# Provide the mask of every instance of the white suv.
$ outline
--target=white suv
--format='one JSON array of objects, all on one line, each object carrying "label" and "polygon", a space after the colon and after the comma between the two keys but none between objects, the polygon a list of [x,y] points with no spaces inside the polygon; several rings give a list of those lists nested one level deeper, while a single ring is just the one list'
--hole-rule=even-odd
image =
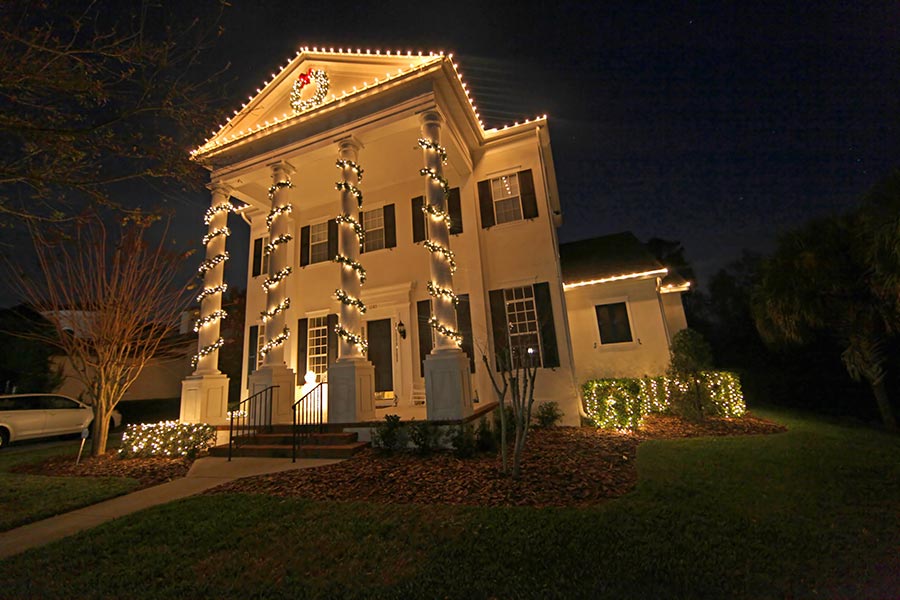
[{"label": "white suv", "polygon": [[78,433],[88,426],[93,419],[93,412],[91,407],[69,397],[53,394],[21,394],[0,396],[0,449],[15,441],[36,438]]}]

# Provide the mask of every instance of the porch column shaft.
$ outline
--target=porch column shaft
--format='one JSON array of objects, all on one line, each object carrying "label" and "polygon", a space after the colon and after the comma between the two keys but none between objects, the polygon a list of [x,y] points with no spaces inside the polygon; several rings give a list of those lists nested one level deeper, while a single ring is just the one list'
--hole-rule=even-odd
[{"label": "porch column shaft", "polygon": [[[339,152],[338,167],[341,171],[341,180],[337,185],[341,198],[341,214],[338,218],[338,254],[345,261],[341,265],[341,291],[346,299],[361,300],[362,275],[363,271],[350,265],[358,264],[362,239],[357,233],[354,224],[358,218],[361,222],[361,212],[362,196],[358,187],[361,181],[362,170],[358,164],[359,145],[353,139],[345,139],[338,142]],[[353,359],[362,358],[362,344],[354,343],[354,339],[362,341],[361,322],[361,314],[364,310],[364,305],[354,305],[343,300],[340,309],[340,321],[339,330],[343,327],[343,332],[339,332],[339,359]]]},{"label": "porch column shaft", "polygon": [[[432,301],[432,314],[437,326],[445,328],[454,334],[458,332],[457,317],[452,294],[452,273],[455,269],[450,244],[449,221],[443,217],[447,214],[447,183],[443,176],[444,151],[440,144],[441,125],[443,120],[440,114],[434,111],[429,111],[420,116],[422,140],[428,144],[422,144],[425,168],[422,173],[426,178],[426,207],[430,210],[426,214],[427,237],[431,244],[430,269]],[[445,331],[436,328],[434,351],[458,348],[457,341]],[[433,290],[444,290],[450,294],[437,293]]]},{"label": "porch column shaft", "polygon": [[203,290],[198,297],[200,302],[200,317],[195,324],[195,329],[198,333],[198,353],[196,357],[195,374],[218,374],[218,348],[223,344],[220,335],[220,322],[224,315],[222,308],[222,294],[225,289],[224,282],[224,266],[228,256],[226,249],[226,239],[230,232],[227,226],[227,218],[232,209],[230,202],[230,188],[221,184],[214,184],[211,188],[212,195],[210,208],[206,214],[205,220],[208,226],[207,234],[204,238],[206,249],[205,259],[200,268],[203,273]]},{"label": "porch column shaft", "polygon": [[266,324],[266,341],[263,349],[265,366],[284,365],[284,345],[290,334],[290,329],[286,324],[286,314],[290,304],[288,293],[288,282],[291,271],[289,245],[293,237],[291,233],[292,227],[290,196],[292,168],[285,162],[271,164],[273,183],[269,190],[269,197],[272,207],[267,218],[269,237],[269,243],[264,250],[269,256],[269,268],[266,308],[263,320]]}]

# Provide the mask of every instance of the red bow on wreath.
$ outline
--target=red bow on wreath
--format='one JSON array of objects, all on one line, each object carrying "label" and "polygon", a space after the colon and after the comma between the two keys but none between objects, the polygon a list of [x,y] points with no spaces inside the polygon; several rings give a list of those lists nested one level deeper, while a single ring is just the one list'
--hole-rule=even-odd
[{"label": "red bow on wreath", "polygon": [[298,81],[301,85],[301,89],[307,85],[311,82],[311,77],[312,69],[308,69],[310,70],[306,73],[301,73],[298,77]]}]

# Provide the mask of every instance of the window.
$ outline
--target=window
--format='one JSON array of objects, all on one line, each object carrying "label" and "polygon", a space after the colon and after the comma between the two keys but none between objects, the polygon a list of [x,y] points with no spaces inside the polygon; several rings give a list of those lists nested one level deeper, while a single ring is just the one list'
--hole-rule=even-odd
[{"label": "window", "polygon": [[385,221],[383,208],[380,208],[362,212],[362,223],[365,233],[363,252],[368,252],[385,248]]},{"label": "window", "polygon": [[260,275],[268,275],[269,271],[269,256],[265,252],[265,247],[269,242],[269,237],[266,236],[254,239],[252,271],[252,276],[256,277]]},{"label": "window", "polygon": [[494,178],[478,182],[478,193],[482,227],[486,228],[499,224],[536,218],[538,214],[536,197],[533,178],[531,170],[524,170]]},{"label": "window", "polygon": [[310,226],[310,263],[314,263],[323,262],[329,260],[328,245],[328,222],[315,224]]},{"label": "window", "polygon": [[520,367],[526,365],[540,364],[540,341],[538,331],[538,320],[535,306],[533,286],[514,288],[504,290],[504,300],[506,309],[509,343],[513,367]]},{"label": "window", "polygon": [[633,340],[629,322],[628,313],[626,302],[619,302],[595,306],[600,336],[601,344],[608,344],[628,342],[632,342]]},{"label": "window", "polygon": [[262,367],[264,360],[264,355],[260,352],[265,343],[266,339],[266,326],[264,324],[258,326],[258,334],[256,346],[255,361],[256,363],[253,371],[257,370]]},{"label": "window", "polygon": [[560,362],[554,322],[550,286],[548,282],[543,282],[520,287],[489,291],[491,322],[497,369],[503,369],[528,365],[536,365],[545,368],[554,368],[560,366]]},{"label": "window", "polygon": [[327,374],[328,366],[328,319],[326,315],[319,317],[309,317],[308,322],[307,371],[311,371],[315,373],[317,382],[321,382]]},{"label": "window", "polygon": [[495,215],[495,222],[498,224],[514,221],[522,219],[522,215],[519,188],[518,177],[515,173],[497,178],[491,180],[491,189]]}]

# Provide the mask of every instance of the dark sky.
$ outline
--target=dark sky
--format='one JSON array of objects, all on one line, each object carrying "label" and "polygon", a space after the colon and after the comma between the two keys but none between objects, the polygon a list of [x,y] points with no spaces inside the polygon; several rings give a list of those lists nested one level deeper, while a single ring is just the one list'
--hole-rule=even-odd
[{"label": "dark sky", "polygon": [[[607,2],[599,3],[533,2],[356,3],[234,0],[225,17],[225,33],[215,53],[232,64],[234,107],[301,45],[453,51],[488,126],[548,113],[565,223],[559,233],[563,242],[630,229],[644,240],[655,236],[682,241],[702,280],[740,254],[742,248],[767,251],[777,233],[815,216],[850,208],[868,188],[900,163],[900,2],[829,1],[764,4],[756,2]],[[244,269],[237,259],[229,269]],[[245,239],[232,238],[232,248]]]}]

